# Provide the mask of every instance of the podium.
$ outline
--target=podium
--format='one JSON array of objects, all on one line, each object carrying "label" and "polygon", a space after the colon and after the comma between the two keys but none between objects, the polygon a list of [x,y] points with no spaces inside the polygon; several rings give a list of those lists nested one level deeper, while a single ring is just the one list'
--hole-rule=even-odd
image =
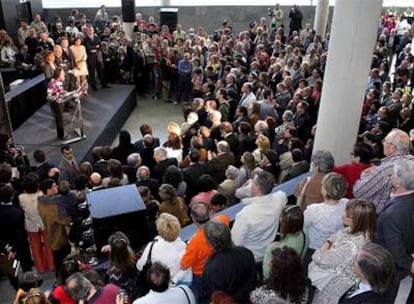
[{"label": "podium", "polygon": [[75,136],[71,137],[61,143],[65,145],[84,140],[88,137],[86,135],[84,132],[83,120],[82,107],[80,97],[79,89],[72,91],[67,93],[60,98],[60,103],[65,103],[69,102],[73,100],[75,103],[75,108],[73,112],[69,126],[70,132],[67,134],[75,133]]}]

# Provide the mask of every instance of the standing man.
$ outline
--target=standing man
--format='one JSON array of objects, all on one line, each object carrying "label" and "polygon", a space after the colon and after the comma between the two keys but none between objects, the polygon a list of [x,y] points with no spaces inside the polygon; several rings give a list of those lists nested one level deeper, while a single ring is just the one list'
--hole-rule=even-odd
[{"label": "standing man", "polygon": [[[207,240],[204,230],[204,225],[210,221],[209,206],[205,203],[200,202],[193,205],[191,209],[191,217],[197,228],[197,230],[188,243],[186,250],[181,260],[181,268],[184,270],[191,267],[193,274],[193,278],[191,288],[197,300],[206,300],[209,296],[207,293],[202,277],[206,261],[213,255],[213,250]],[[221,223],[222,221],[227,227],[230,223],[222,218]]]},{"label": "standing man", "polygon": [[15,259],[20,261],[23,271],[30,271],[33,265],[31,258],[25,227],[23,211],[12,203],[12,199],[15,194],[14,190],[11,185],[1,183],[0,186],[0,270],[7,275],[12,286],[17,290],[18,288],[18,278],[14,274],[14,269],[12,268],[12,264]]},{"label": "standing man", "polygon": [[53,252],[53,257],[56,271],[54,275],[58,276],[60,268],[64,259],[71,251],[65,226],[69,225],[71,221],[71,217],[61,217],[59,213],[59,207],[57,203],[57,198],[58,188],[56,182],[52,179],[45,179],[40,184],[40,189],[44,195],[38,198],[38,206],[39,214],[42,219],[47,235],[47,242]]},{"label": "standing man", "polygon": [[89,82],[93,90],[97,90],[96,81],[96,76],[95,71],[97,71],[101,84],[103,88],[109,88],[105,80],[104,75],[103,59],[102,57],[101,46],[100,44],[101,42],[98,36],[94,34],[93,27],[89,25],[86,29],[86,35],[84,39],[84,42],[87,53],[87,61],[89,76]]},{"label": "standing man", "polygon": [[295,4],[291,9],[290,13],[289,14],[290,22],[289,26],[290,32],[289,30],[289,35],[292,35],[293,32],[296,31],[299,33],[302,28],[302,22],[303,16],[300,10],[299,9],[298,5]]},{"label": "standing man", "polygon": [[192,74],[192,64],[190,60],[190,55],[187,51],[183,56],[183,59],[179,61],[178,66],[179,88],[177,96],[177,100],[173,104],[177,104],[182,101],[185,103],[189,102],[191,96],[192,88],[191,76]]},{"label": "standing man", "polygon": [[378,166],[373,166],[363,171],[359,180],[357,180],[353,188],[353,193],[355,198],[371,201],[376,205],[377,214],[380,214],[381,212],[390,202],[389,198],[393,187],[388,177],[392,174],[392,168],[397,160],[405,159],[414,160],[414,156],[410,155],[410,139],[407,133],[398,129],[393,129],[385,138],[383,144],[384,154],[386,157],[381,160],[381,164]]},{"label": "standing man", "polygon": [[59,181],[68,181],[72,190],[75,188],[75,180],[79,173],[79,168],[72,149],[69,145],[65,145],[61,147],[61,150],[62,158],[58,167],[61,171],[59,177]]},{"label": "standing man", "polygon": [[[414,275],[414,260],[413,256],[414,244],[414,236],[412,232],[414,231],[414,177],[413,173],[414,167],[414,160],[401,159],[396,161],[391,169],[392,174],[388,181],[394,189],[389,204],[384,208],[377,221],[377,242],[391,252],[396,268],[396,277],[394,283],[390,289],[390,296],[387,300],[391,303],[393,303],[397,294],[399,285],[401,280],[408,275]],[[412,287],[406,303],[414,303],[414,288]]]},{"label": "standing man", "polygon": [[287,198],[285,193],[281,191],[274,193],[271,192],[275,184],[275,178],[271,173],[264,171],[257,172],[252,181],[251,188],[252,197],[247,198],[242,201],[244,207],[236,216],[234,224],[231,231],[233,243],[237,246],[243,246],[249,249],[253,252],[256,263],[259,271],[262,267],[261,264],[263,260],[266,247],[274,241],[279,225],[279,220],[282,210],[287,203]]}]

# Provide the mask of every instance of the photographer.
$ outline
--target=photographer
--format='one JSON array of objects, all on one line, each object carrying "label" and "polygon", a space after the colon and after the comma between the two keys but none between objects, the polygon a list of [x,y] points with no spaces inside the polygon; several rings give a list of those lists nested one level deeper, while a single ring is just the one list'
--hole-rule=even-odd
[{"label": "photographer", "polygon": [[290,32],[289,30],[289,35],[292,35],[293,31],[297,31],[299,33],[302,28],[302,22],[303,16],[300,10],[299,9],[298,5],[294,5],[291,9],[290,13],[289,14],[290,22],[289,26]]}]

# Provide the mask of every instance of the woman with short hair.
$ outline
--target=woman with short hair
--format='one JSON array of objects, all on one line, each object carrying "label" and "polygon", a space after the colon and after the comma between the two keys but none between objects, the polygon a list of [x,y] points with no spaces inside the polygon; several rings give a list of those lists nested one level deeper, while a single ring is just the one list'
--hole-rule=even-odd
[{"label": "woman with short hair", "polygon": [[306,254],[305,261],[305,265],[307,265],[311,262],[311,258],[316,249],[320,248],[330,236],[336,233],[343,228],[342,215],[346,207],[348,199],[344,198],[347,190],[347,183],[343,176],[336,173],[329,173],[323,178],[321,189],[324,199],[321,203],[309,205],[307,209],[304,212],[304,224],[309,236],[309,248]]},{"label": "woman with short hair", "polygon": [[298,185],[294,191],[294,195],[297,199],[297,203],[303,211],[310,205],[314,203],[319,203],[325,200],[324,199],[321,190],[321,185],[323,177],[327,174],[331,172],[334,166],[334,159],[332,155],[329,151],[322,150],[318,150],[313,152],[311,159],[311,170],[314,176],[304,178]]},{"label": "woman with short hair", "polygon": [[180,273],[181,263],[181,258],[185,251],[186,245],[181,239],[179,235],[181,230],[181,226],[180,223],[176,217],[167,213],[161,213],[156,222],[156,227],[159,235],[155,237],[153,241],[147,244],[139,260],[137,261],[136,266],[140,272],[143,268],[148,259],[149,253],[152,245],[151,260],[153,262],[159,262],[167,266],[170,270],[172,280],[176,282],[176,276]]}]

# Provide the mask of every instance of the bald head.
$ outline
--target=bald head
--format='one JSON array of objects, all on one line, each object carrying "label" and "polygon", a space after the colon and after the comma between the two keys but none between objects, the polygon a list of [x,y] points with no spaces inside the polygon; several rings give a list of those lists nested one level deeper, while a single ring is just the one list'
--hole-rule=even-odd
[{"label": "bald head", "polygon": [[393,155],[397,153],[405,153],[409,151],[410,149],[410,140],[409,135],[405,132],[399,129],[394,129],[385,137],[384,144],[384,155],[389,156]]},{"label": "bald head", "polygon": [[102,179],[101,175],[97,172],[93,172],[90,177],[90,180],[93,186],[97,186],[101,185]]}]

